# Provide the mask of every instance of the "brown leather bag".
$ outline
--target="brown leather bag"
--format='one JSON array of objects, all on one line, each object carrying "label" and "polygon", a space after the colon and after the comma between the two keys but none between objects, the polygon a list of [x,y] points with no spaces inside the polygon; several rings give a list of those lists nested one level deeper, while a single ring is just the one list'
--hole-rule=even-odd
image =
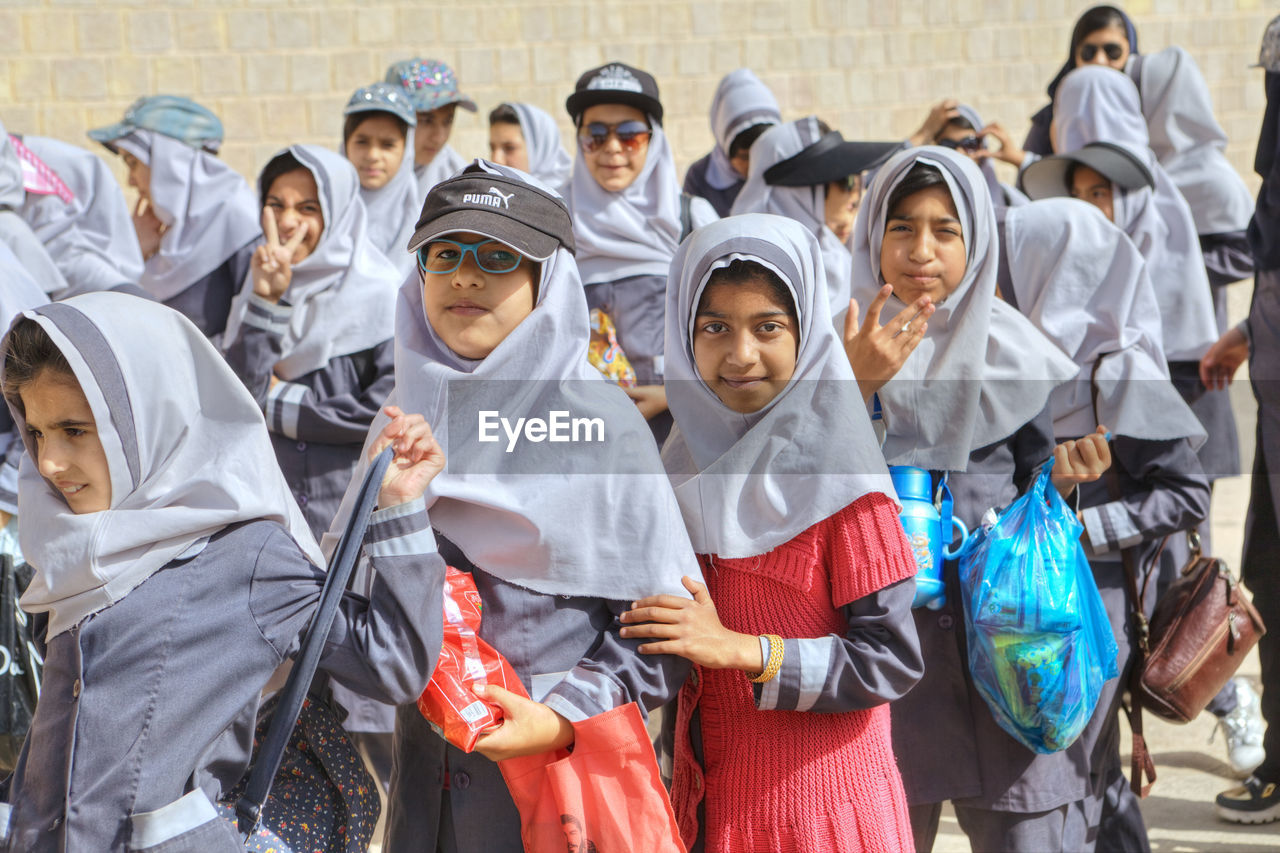
[{"label": "brown leather bag", "polygon": [[1229,681],[1265,630],[1261,619],[1231,571],[1222,560],[1200,554],[1198,535],[1191,533],[1192,555],[1178,578],[1160,598],[1150,621],[1150,640],[1140,682],[1141,704],[1159,717],[1183,724],[1194,719]]}]

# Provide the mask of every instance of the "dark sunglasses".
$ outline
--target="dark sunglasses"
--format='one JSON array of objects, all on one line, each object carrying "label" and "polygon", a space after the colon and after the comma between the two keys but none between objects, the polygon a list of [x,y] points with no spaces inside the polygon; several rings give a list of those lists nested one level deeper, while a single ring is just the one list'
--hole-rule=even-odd
[{"label": "dark sunglasses", "polygon": [[977,152],[983,148],[983,140],[979,137],[975,135],[958,140],[946,138],[938,140],[937,144],[941,146],[954,150],[961,150],[969,152]]},{"label": "dark sunglasses", "polygon": [[1080,59],[1084,62],[1093,62],[1099,50],[1102,49],[1105,53],[1109,61],[1115,62],[1119,60],[1123,54],[1124,49],[1124,45],[1117,43],[1107,43],[1100,45],[1091,43],[1081,46],[1079,50]]},{"label": "dark sunglasses", "polygon": [[579,143],[584,152],[594,152],[606,145],[610,137],[616,138],[624,150],[633,152],[639,149],[642,143],[647,143],[652,133],[651,128],[644,122],[636,120],[630,120],[615,124],[607,124],[599,122],[590,122],[579,129]]}]

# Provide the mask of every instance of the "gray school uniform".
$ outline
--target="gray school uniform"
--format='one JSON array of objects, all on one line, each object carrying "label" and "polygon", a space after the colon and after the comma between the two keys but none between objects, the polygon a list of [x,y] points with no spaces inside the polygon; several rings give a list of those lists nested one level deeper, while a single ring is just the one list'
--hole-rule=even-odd
[{"label": "gray school uniform", "polygon": [[[1069,850],[1083,844],[1084,824],[1076,805],[1089,794],[1088,767],[1081,750],[1074,747],[1049,755],[1036,754],[1002,730],[970,680],[956,562],[946,563],[947,602],[941,610],[916,609],[914,614],[925,661],[925,674],[920,684],[892,705],[894,745],[909,804],[917,850],[931,850],[943,801],[950,800],[975,849],[990,849]],[[973,530],[987,508],[1003,509],[1028,487],[1054,449],[1051,415],[1047,408],[1010,438],[973,452],[967,470],[948,477],[957,515]]]},{"label": "gray school uniform", "polygon": [[[1092,788],[1083,806],[1090,826],[1098,827],[1097,850],[1138,851],[1150,849],[1137,797],[1130,791],[1120,758],[1121,743],[1120,704],[1132,662],[1134,637],[1121,550],[1133,547],[1136,566],[1146,566],[1161,539],[1195,527],[1209,514],[1210,487],[1187,440],[1153,441],[1118,436],[1112,441],[1113,465],[1121,498],[1114,501],[1107,477],[1079,488],[1079,507],[1086,530],[1089,560],[1118,645],[1117,666],[1119,677],[1106,683],[1096,710],[1078,742],[1088,758]],[[1154,609],[1157,589],[1153,578],[1142,606],[1148,617]],[[1161,563],[1180,564],[1182,555],[1167,549]],[[1171,565],[1152,569],[1159,575],[1178,570]]]},{"label": "gray school uniform", "polygon": [[[511,584],[474,567],[455,545],[440,537],[440,552],[449,564],[472,574],[485,608],[479,634],[506,657],[529,693],[574,723],[635,700],[644,712],[672,700],[690,670],[689,661],[672,655],[641,656],[636,650],[641,641],[620,638],[618,616],[630,607],[630,602],[537,593]],[[437,736],[413,704],[403,704],[396,710],[395,755],[386,819],[385,853],[464,853],[521,849],[519,816],[496,763],[477,752],[466,754]]]},{"label": "gray school uniform", "polygon": [[190,319],[204,335],[217,343],[224,330],[230,310],[231,302],[247,278],[253,253],[261,241],[256,239],[234,252],[218,267],[163,303]]},{"label": "gray school uniform", "polygon": [[[81,853],[132,850],[130,817],[164,808],[198,789],[214,803],[242,777],[249,763],[260,692],[281,663],[298,652],[300,636],[316,607],[324,577],[278,523],[262,520],[223,528],[197,553],[174,560],[116,603],[48,641],[41,702],[6,796],[12,806],[8,838],[0,847],[9,853]],[[375,513],[363,547],[378,573],[371,597],[346,596],[319,665],[338,683],[384,701],[411,702],[426,685],[441,648],[444,563],[436,552],[424,503],[422,499]],[[176,853],[244,850],[235,834],[210,822],[180,835],[162,849]]]},{"label": "gray school uniform", "polygon": [[281,381],[271,386],[272,370],[283,354],[283,340],[293,308],[285,304],[273,304],[252,296],[238,338],[223,350],[228,362],[264,410],[273,445],[281,470],[317,540],[328,530],[352,476],[369,429],[394,384],[394,346],[390,339],[364,352],[335,357],[322,368],[287,382]]}]

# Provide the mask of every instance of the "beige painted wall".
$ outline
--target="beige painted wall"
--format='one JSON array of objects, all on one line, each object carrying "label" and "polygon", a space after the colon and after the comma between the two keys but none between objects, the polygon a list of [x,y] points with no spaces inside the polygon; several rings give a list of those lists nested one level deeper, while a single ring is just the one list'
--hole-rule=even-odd
[{"label": "beige painted wall", "polygon": [[[653,72],[661,85],[669,132],[682,170],[712,145],[705,114],[719,76],[739,66],[751,66],[774,89],[788,118],[816,112],[854,138],[898,138],[913,131],[932,102],[949,95],[968,101],[988,120],[1000,120],[1021,138],[1029,115],[1044,102],[1044,87],[1064,58],[1073,20],[1090,3],[1085,0],[710,0],[690,3],[665,0],[529,0],[426,2],[383,0],[194,0],[170,3],[109,0],[0,1],[0,118],[11,131],[48,135],[88,145],[85,129],[116,120],[136,95],[163,92],[190,95],[219,113],[227,129],[224,157],[247,176],[286,142],[338,143],[342,106],[353,89],[379,78],[389,62],[416,54],[443,59],[456,67],[464,91],[480,103],[480,115],[459,114],[452,143],[465,157],[487,153],[487,111],[502,100],[529,100],[561,118],[567,139],[570,127],[562,105],[580,71],[614,58]],[[1176,42],[1192,52],[1209,78],[1219,118],[1230,136],[1232,161],[1248,176],[1264,101],[1261,71],[1250,70],[1264,26],[1280,5],[1259,0],[1136,0],[1123,4],[1139,24],[1140,47],[1147,52]]]}]

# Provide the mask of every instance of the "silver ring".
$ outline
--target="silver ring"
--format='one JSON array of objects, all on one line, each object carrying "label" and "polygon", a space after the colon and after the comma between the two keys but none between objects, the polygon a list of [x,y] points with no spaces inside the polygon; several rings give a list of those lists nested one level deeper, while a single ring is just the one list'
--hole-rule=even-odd
[{"label": "silver ring", "polygon": [[908,322],[903,325],[900,329],[900,334],[903,334],[907,332],[910,326],[910,322]]}]

